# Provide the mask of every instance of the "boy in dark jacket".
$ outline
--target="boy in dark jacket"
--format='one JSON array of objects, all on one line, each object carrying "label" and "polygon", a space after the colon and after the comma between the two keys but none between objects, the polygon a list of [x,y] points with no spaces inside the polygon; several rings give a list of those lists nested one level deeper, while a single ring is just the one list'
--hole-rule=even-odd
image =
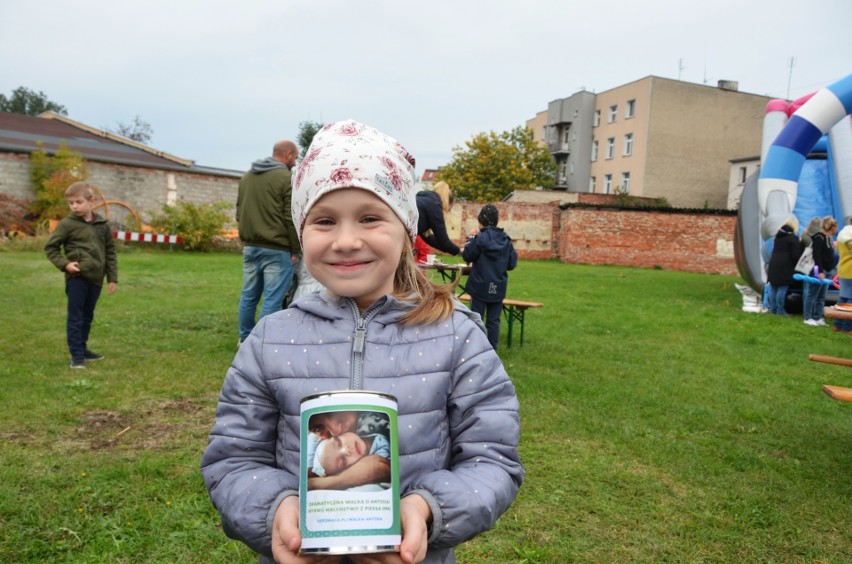
[{"label": "boy in dark jacket", "polygon": [[471,297],[470,308],[481,316],[485,323],[489,342],[496,351],[498,346],[500,327],[500,317],[508,283],[508,271],[516,268],[518,256],[511,239],[502,229],[497,227],[498,219],[498,210],[493,204],[487,204],[481,209],[478,219],[480,226],[479,233],[469,238],[462,252],[462,256],[465,261],[472,264],[472,269],[465,289]]},{"label": "boy in dark jacket", "polygon": [[66,329],[67,342],[71,356],[70,368],[84,368],[87,361],[98,360],[104,357],[86,348],[96,304],[99,298],[104,278],[108,280],[108,294],[112,295],[116,288],[118,273],[116,251],[112,231],[105,219],[93,212],[94,196],[89,184],[77,181],[66,190],[65,195],[72,213],[60,222],[48,241],[44,249],[48,258],[57,268],[65,273],[66,293],[68,299]]}]

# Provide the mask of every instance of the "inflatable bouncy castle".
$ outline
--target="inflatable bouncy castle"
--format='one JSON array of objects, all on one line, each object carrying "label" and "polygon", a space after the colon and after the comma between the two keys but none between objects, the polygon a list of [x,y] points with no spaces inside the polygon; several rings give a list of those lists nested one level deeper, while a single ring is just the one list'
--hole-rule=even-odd
[{"label": "inflatable bouncy castle", "polygon": [[850,75],[817,92],[790,103],[784,100],[773,100],[768,103],[763,130],[760,173],[751,176],[745,185],[739,209],[735,235],[735,257],[740,274],[754,290],[761,292],[766,282],[765,266],[771,253],[774,235],[791,213],[797,217],[803,229],[813,217],[834,216],[841,226],[846,225],[852,212],[852,80]]}]

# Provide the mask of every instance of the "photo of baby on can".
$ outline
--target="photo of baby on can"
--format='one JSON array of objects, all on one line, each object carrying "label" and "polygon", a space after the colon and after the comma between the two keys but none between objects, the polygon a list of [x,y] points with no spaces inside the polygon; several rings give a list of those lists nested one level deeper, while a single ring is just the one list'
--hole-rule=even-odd
[{"label": "photo of baby on can", "polygon": [[300,554],[356,554],[398,551],[401,538],[399,507],[399,489],[397,429],[397,400],[388,394],[363,391],[339,391],[313,395],[302,399],[300,414],[300,529],[302,540]]}]

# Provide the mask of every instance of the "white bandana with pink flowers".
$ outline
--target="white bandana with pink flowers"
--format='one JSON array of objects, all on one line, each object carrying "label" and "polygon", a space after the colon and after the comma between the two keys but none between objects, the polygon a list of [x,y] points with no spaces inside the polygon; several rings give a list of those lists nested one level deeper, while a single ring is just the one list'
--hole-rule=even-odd
[{"label": "white bandana with pink flowers", "polygon": [[344,188],[361,188],[369,190],[383,200],[399,217],[405,226],[412,241],[416,238],[418,218],[414,189],[414,170],[415,160],[399,142],[371,127],[353,120],[329,123],[316,134],[294,177],[292,192],[292,217],[301,237],[307,214],[320,197],[334,190]]}]

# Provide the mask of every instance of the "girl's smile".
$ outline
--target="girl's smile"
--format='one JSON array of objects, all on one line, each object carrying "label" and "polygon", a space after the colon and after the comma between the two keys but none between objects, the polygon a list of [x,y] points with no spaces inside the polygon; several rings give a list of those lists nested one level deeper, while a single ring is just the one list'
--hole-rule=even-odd
[{"label": "girl's smile", "polygon": [[304,256],[308,269],[314,277],[335,295],[353,298],[361,310],[366,309],[381,296],[393,293],[394,275],[400,263],[407,231],[393,210],[378,197],[363,189],[357,188],[345,188],[332,191],[319,199],[311,208],[307,216],[303,233]]}]

